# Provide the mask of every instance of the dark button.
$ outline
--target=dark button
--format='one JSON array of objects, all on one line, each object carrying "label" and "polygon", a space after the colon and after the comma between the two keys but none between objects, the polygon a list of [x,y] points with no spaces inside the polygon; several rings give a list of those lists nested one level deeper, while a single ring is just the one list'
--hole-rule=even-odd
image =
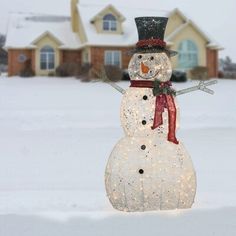
[{"label": "dark button", "polygon": [[146,123],[146,120],[143,120],[142,123],[144,125],[146,125],[147,121]]},{"label": "dark button", "polygon": [[142,170],[141,168],[139,171],[140,174],[143,174],[144,172],[143,168]]},{"label": "dark button", "polygon": [[145,144],[144,146],[143,144],[141,147],[142,150],[145,150],[146,148]]},{"label": "dark button", "polygon": [[145,94],[143,97],[143,100],[147,100],[148,98]]}]

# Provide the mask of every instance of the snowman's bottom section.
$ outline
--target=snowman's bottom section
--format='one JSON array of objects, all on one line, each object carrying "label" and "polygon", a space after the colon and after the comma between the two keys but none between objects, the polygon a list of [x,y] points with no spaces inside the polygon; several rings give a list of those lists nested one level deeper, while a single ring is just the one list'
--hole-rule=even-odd
[{"label": "snowman's bottom section", "polygon": [[106,168],[105,181],[107,194],[110,201],[114,208],[123,211],[141,211],[166,210],[186,208],[190,208],[193,204],[196,191],[196,177],[190,156],[189,156],[182,143],[177,145],[167,141],[165,137],[155,136],[147,138],[137,137],[125,137],[118,142],[111,154]]}]

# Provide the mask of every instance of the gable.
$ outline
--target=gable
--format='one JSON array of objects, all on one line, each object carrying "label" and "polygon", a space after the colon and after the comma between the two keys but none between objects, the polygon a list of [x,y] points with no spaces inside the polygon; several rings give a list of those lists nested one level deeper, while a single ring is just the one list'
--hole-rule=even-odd
[{"label": "gable", "polygon": [[193,41],[195,41],[200,44],[204,44],[206,47],[206,45],[208,42],[208,41],[205,36],[200,33],[191,23],[189,23],[185,25],[179,32],[174,35],[173,36],[171,40],[176,43],[177,42],[185,39],[189,39]]},{"label": "gable", "polygon": [[38,45],[49,43],[53,45],[58,47],[58,46],[62,45],[62,42],[49,32],[45,32],[45,33],[41,35],[37,38],[30,44],[32,44],[37,46]]},{"label": "gable", "polygon": [[184,14],[177,8],[169,14],[169,19],[166,31],[166,38],[167,36],[168,40],[172,40],[178,34],[183,32],[183,30],[187,30],[184,28],[192,27],[192,29],[196,32],[209,43],[212,41],[208,36],[208,35],[203,32],[193,21],[184,16]]},{"label": "gable", "polygon": [[165,35],[167,37],[172,33],[178,28],[184,24],[186,23],[187,19],[181,14],[179,10],[175,9],[174,11],[170,13],[168,22]]},{"label": "gable", "polygon": [[[90,20],[91,24],[93,24],[96,29],[97,33],[102,33],[117,34],[121,34],[122,32],[122,23],[125,19],[123,15],[114,7],[111,5],[109,5],[106,7]],[[104,31],[103,26],[103,18],[107,15],[113,15],[116,20],[116,30],[112,31]]]},{"label": "gable", "polygon": [[91,23],[95,22],[97,20],[102,20],[103,18],[106,14],[110,14],[114,15],[117,19],[118,21],[122,22],[126,19],[125,18],[113,5],[109,5],[103,9],[99,12],[91,19]]},{"label": "gable", "polygon": [[[198,32],[192,24],[187,24],[181,31],[172,38],[173,45],[170,49],[178,51],[181,43],[182,42],[186,40],[188,40],[192,41],[196,45],[198,53],[198,62],[200,66],[205,66],[206,64],[206,46],[208,41],[207,40],[203,35]],[[178,64],[177,60],[178,56],[172,58],[173,65],[176,69],[178,65]]]},{"label": "gable", "polygon": [[35,57],[35,70],[37,74],[42,75],[48,75],[49,71],[50,71],[49,69],[43,70],[40,67],[40,60],[41,62],[40,56],[42,48],[46,47],[44,46],[48,46],[52,47],[55,53],[55,67],[59,65],[60,57],[60,52],[59,48],[61,44],[58,41],[54,36],[49,33],[45,33],[44,35],[37,39],[38,40],[34,42],[36,46]]}]

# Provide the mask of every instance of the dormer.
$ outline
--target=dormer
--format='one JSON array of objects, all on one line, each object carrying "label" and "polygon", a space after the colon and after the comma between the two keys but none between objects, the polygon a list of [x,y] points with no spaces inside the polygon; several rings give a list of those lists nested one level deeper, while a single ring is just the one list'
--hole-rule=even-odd
[{"label": "dormer", "polygon": [[96,29],[97,33],[106,34],[121,34],[123,33],[122,24],[125,20],[125,18],[114,6],[110,5],[109,5],[106,7],[96,15],[92,18],[90,22],[93,24]]}]

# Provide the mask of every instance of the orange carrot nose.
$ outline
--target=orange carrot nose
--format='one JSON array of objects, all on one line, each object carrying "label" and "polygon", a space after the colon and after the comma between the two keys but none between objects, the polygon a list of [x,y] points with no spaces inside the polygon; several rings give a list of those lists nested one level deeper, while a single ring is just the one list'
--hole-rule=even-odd
[{"label": "orange carrot nose", "polygon": [[145,74],[149,72],[149,67],[147,66],[142,62],[141,63],[141,67],[142,73],[146,73]]}]

